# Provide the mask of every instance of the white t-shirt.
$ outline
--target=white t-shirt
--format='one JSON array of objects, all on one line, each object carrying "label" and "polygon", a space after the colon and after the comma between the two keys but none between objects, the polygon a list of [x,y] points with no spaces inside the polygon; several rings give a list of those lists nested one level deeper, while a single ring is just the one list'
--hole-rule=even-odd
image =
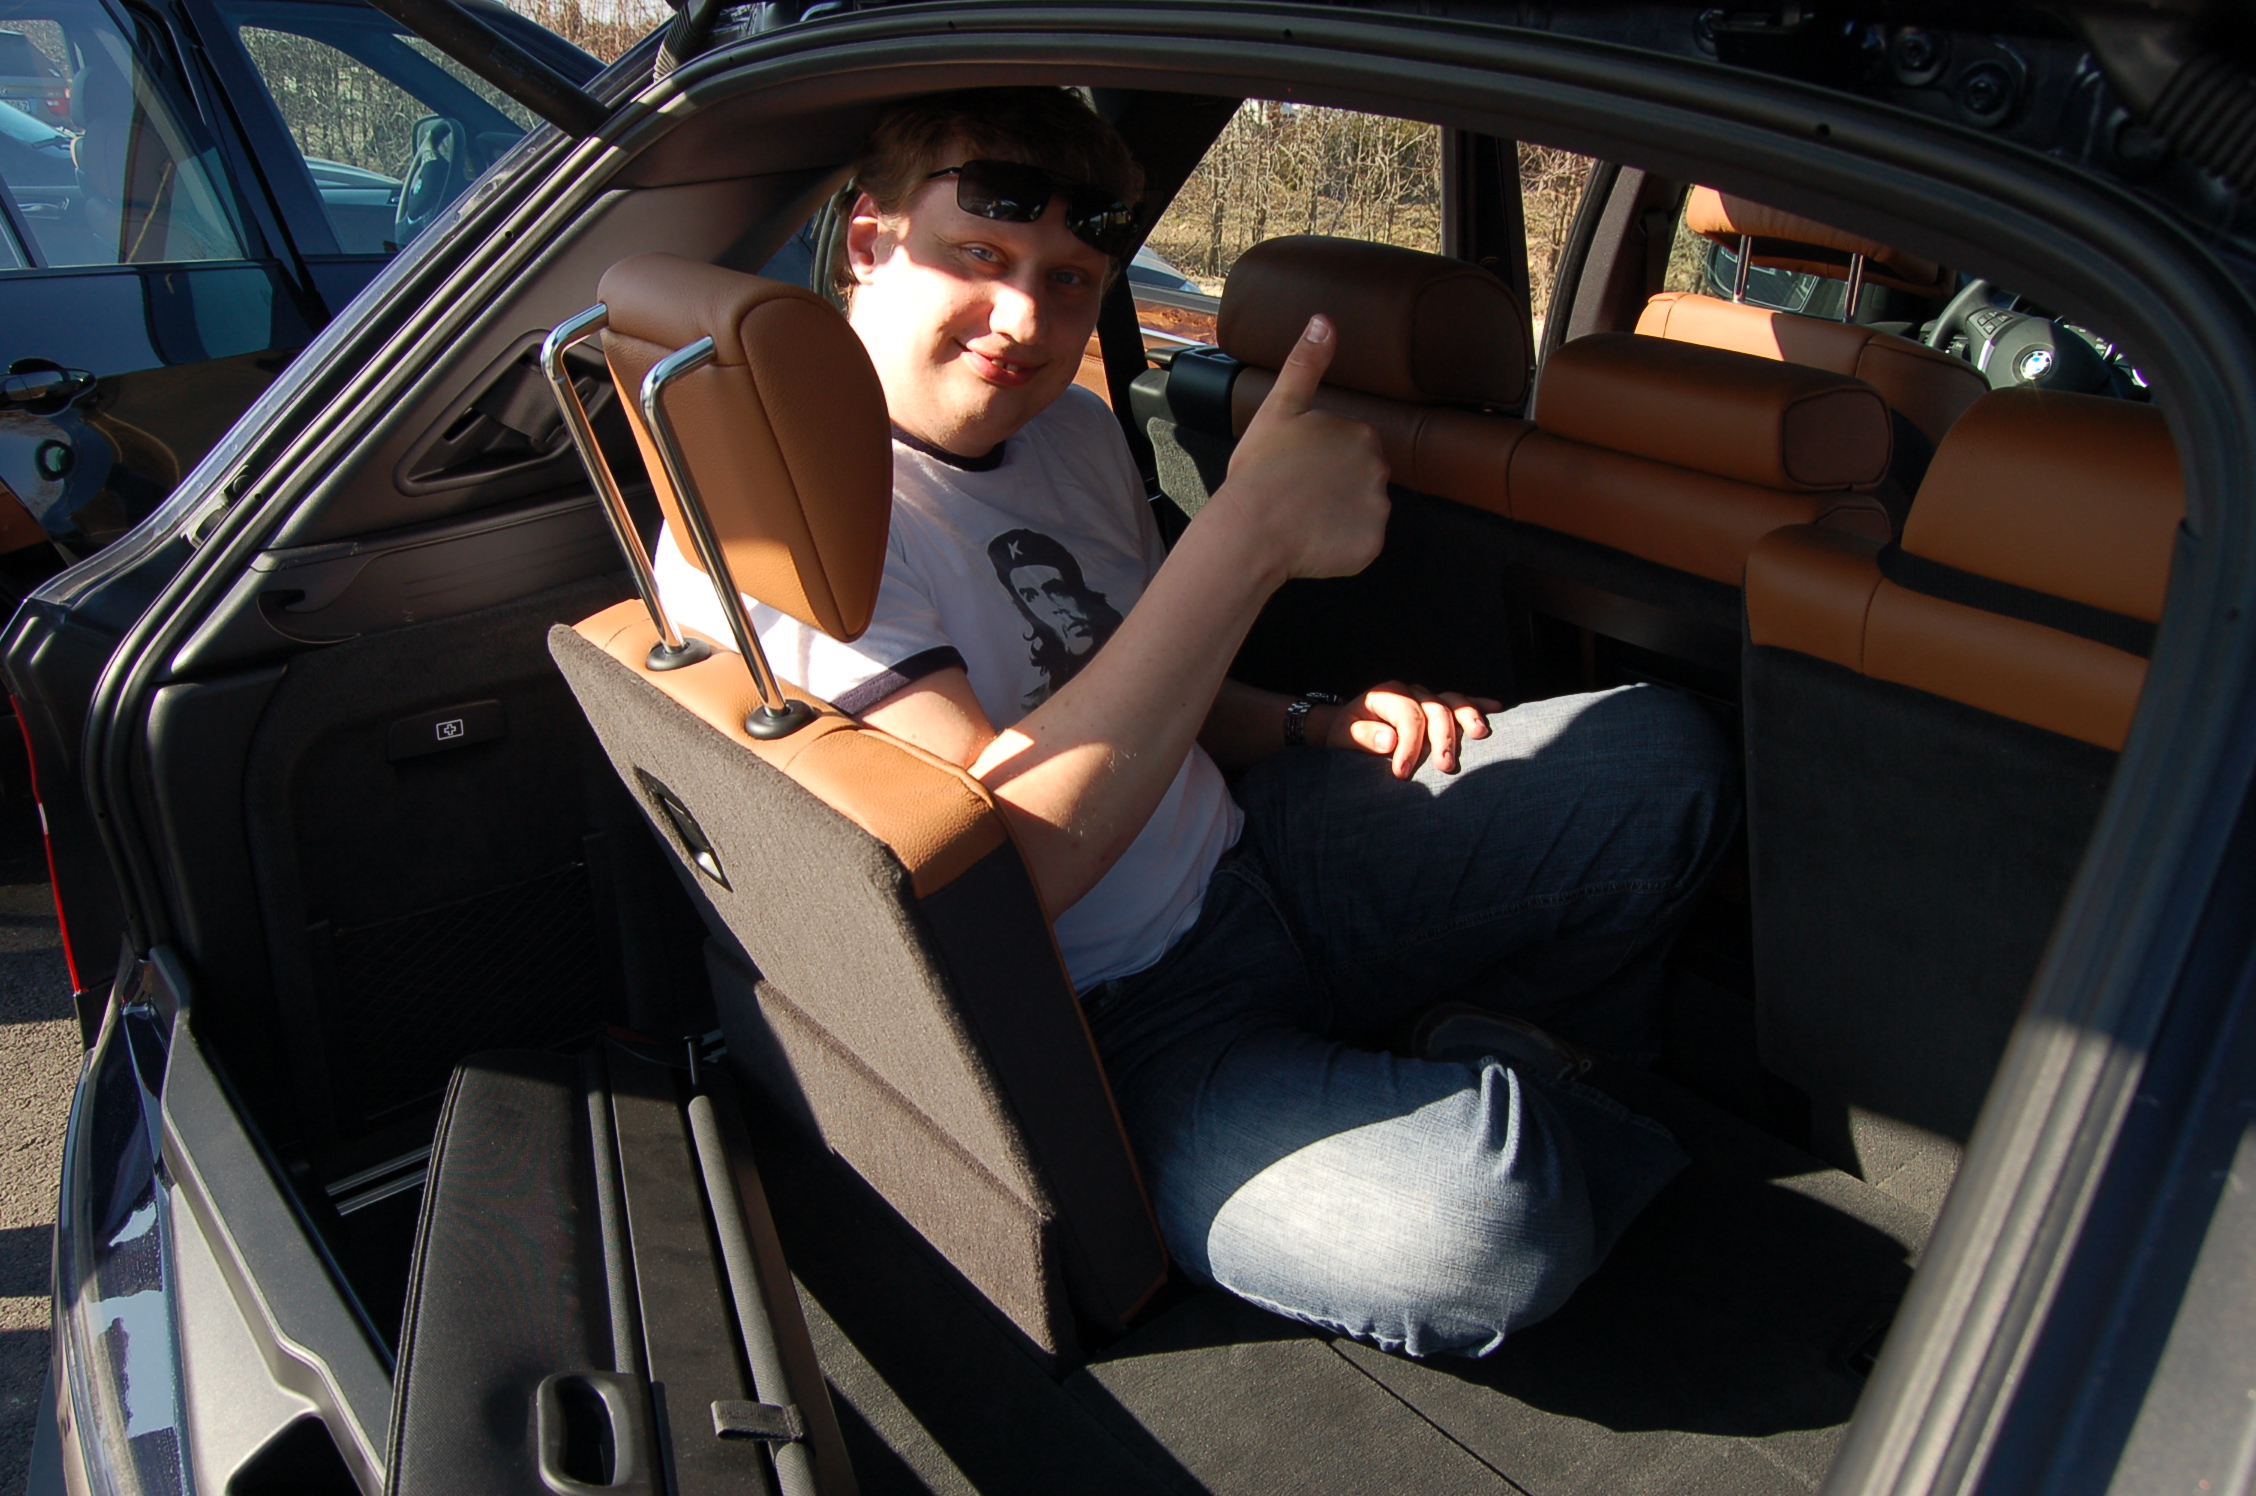
[{"label": "white t-shirt", "polygon": [[[999,458],[967,462],[899,437],[894,442],[894,495],[887,559],[872,625],[847,645],[747,597],[754,629],[777,674],[852,714],[867,709],[926,674],[961,664],[990,722],[999,730],[1016,723],[1074,675],[1118,627],[1164,559],[1164,548],[1124,438],[1110,410],[1091,392],[1073,387],[1003,445]],[[1138,837],[1096,886],[1055,921],[1055,935],[1077,991],[1154,964],[1195,920],[1212,869],[1241,833],[1242,815],[1213,760],[1195,744]],[[711,584],[662,533],[654,564],[662,599],[676,622],[724,643],[732,637]]]}]

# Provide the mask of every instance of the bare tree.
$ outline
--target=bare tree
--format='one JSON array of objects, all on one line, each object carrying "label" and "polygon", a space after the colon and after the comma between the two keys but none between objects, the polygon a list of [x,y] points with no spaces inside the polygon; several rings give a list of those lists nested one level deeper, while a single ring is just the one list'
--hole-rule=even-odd
[{"label": "bare tree", "polygon": [[1282,223],[1289,232],[1344,233],[1431,250],[1439,248],[1439,133],[1431,126],[1350,112],[1251,100],[1233,118],[1153,231],[1152,247],[1216,290],[1238,257]]},{"label": "bare tree", "polygon": [[1590,159],[1556,148],[1522,142],[1517,151],[1526,232],[1531,303],[1539,318],[1548,305],[1559,261],[1592,164]]},{"label": "bare tree", "polygon": [[657,26],[671,19],[671,10],[660,0],[507,0],[511,7],[609,64]]}]

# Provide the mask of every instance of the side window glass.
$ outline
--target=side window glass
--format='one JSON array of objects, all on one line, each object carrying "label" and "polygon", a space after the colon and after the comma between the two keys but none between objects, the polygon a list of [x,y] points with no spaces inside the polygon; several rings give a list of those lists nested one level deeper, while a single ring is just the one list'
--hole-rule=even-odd
[{"label": "side window glass", "polygon": [[216,154],[153,61],[166,55],[159,38],[127,29],[113,13],[96,4],[50,5],[13,5],[0,26],[0,181],[6,184],[10,222],[0,265],[63,267],[245,259],[244,241]]},{"label": "side window glass", "polygon": [[1546,318],[1556,283],[1557,267],[1595,159],[1559,148],[1519,142],[1518,163],[1529,282],[1532,329],[1536,347],[1540,347]]},{"label": "side window glass", "polygon": [[1232,266],[1255,243],[1280,235],[1315,233],[1364,239],[1432,252],[1440,245],[1440,132],[1431,125],[1356,112],[1266,101],[1249,101],[1241,107],[1160,219],[1129,271],[1148,345],[1153,349],[1213,342],[1217,299]]},{"label": "side window glass", "polygon": [[533,124],[528,112],[415,37],[401,34],[377,12],[354,5],[253,5],[232,8],[237,34],[304,160],[341,253],[356,256],[390,255],[430,223]]}]

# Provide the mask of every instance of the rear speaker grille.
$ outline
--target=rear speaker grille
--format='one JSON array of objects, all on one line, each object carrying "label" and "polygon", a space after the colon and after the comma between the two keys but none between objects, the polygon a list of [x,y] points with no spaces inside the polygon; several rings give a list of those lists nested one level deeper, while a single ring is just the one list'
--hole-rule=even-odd
[{"label": "rear speaker grille", "polygon": [[328,939],[336,1020],[328,1068],[365,1124],[441,1092],[455,1064],[465,1055],[487,1048],[546,1048],[591,1033],[601,1022],[604,995],[618,986],[613,954],[603,939],[586,867],[578,865],[428,911],[334,932]]}]

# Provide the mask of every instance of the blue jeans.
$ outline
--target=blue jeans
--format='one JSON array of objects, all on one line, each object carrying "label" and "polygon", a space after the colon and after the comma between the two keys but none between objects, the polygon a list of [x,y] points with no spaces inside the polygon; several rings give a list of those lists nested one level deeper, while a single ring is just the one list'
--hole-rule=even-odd
[{"label": "blue jeans", "polygon": [[1666,689],[1633,687],[1524,705],[1494,719],[1490,738],[1464,743],[1462,771],[1395,781],[1379,756],[1314,748],[1287,750],[1247,773],[1236,787],[1247,829],[1214,872],[1197,922],[1152,969],[1093,987],[1083,998],[1170,1251],[1189,1274],[1294,1319],[1412,1354],[1487,1354],[1511,1331],[1551,1314],[1604,1257],[1623,1228],[1685,1162],[1669,1134],[1586,1086],[1543,1079],[1492,1057],[1432,1063],[1358,1047],[1446,997],[1469,998],[1615,1055],[1647,1054],[1667,944],[1733,831],[1737,785],[1724,736],[1701,706]]}]

